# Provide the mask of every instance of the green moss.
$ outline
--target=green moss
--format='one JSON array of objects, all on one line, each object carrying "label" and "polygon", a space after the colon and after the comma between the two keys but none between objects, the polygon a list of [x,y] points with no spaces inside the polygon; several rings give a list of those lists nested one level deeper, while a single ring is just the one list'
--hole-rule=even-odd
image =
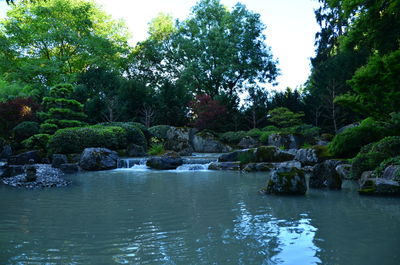
[{"label": "green moss", "polygon": [[274,160],[276,149],[274,146],[262,146],[257,148],[255,154],[255,158],[256,162],[269,162]]},{"label": "green moss", "polygon": [[330,152],[328,147],[326,146],[319,145],[315,145],[315,146],[310,147],[315,150],[317,154],[317,155],[319,158],[323,158],[327,159],[332,157],[332,156]]}]

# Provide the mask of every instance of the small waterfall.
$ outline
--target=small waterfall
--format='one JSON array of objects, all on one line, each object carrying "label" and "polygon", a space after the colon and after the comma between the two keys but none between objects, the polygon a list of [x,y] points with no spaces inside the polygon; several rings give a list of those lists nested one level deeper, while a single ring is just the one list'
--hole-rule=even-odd
[{"label": "small waterfall", "polygon": [[[195,156],[182,157],[183,161],[183,165],[179,166],[175,171],[203,171],[207,170],[210,163],[217,161],[218,157],[216,156],[195,155]],[[138,171],[145,171],[150,170],[146,165],[148,158],[146,157],[142,157],[138,158],[123,158],[119,159],[117,167],[120,169],[124,169]]]}]

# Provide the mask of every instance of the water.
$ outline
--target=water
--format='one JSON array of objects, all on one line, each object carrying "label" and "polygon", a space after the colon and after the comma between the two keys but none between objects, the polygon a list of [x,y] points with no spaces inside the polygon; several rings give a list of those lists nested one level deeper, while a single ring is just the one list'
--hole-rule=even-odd
[{"label": "water", "polygon": [[400,198],[387,198],[361,197],[350,187],[341,191],[323,191],[313,190],[303,197],[263,196],[256,193],[266,182],[265,174],[247,174],[235,172],[185,171],[114,170],[105,172],[85,173],[69,177],[75,183],[69,188],[41,190],[24,190],[0,185],[0,264],[297,264],[333,264],[370,265],[400,264]]}]

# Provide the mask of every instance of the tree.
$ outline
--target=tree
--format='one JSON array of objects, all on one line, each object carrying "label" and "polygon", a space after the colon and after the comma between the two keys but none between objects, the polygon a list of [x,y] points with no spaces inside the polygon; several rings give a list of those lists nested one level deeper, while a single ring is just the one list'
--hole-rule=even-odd
[{"label": "tree", "polygon": [[[213,98],[223,93],[231,97],[237,94],[247,85],[256,83],[273,82],[277,74],[276,62],[272,57],[270,50],[265,43],[264,26],[261,21],[259,15],[248,11],[244,5],[238,4],[230,11],[217,0],[201,0],[192,10],[192,14],[188,19],[177,23],[176,28],[168,27],[167,34],[161,34],[164,40],[156,42],[152,41],[147,42],[146,50],[148,57],[144,56],[142,65],[152,65],[152,73],[156,73],[169,81],[186,87],[195,94],[207,94]],[[153,34],[155,39],[160,34]]]},{"label": "tree", "polygon": [[269,121],[276,125],[277,127],[282,128],[286,128],[302,124],[302,117],[305,115],[301,113],[294,113],[288,109],[283,107],[279,107],[272,110],[268,113],[270,116]]},{"label": "tree", "polygon": [[0,45],[2,52],[0,56],[0,70],[12,80],[20,80],[25,83],[34,83],[38,87],[47,88],[61,82],[74,82],[77,74],[83,72],[92,67],[105,67],[114,69],[122,72],[125,68],[122,58],[128,54],[129,48],[127,43],[128,35],[126,29],[123,24],[112,20],[92,2],[81,0],[59,0],[47,1],[40,0],[32,2],[22,2],[12,5],[12,9],[7,13],[8,17],[0,22]]},{"label": "tree", "polygon": [[195,100],[191,101],[189,105],[192,111],[193,126],[201,130],[205,129],[218,130],[221,126],[221,118],[226,116],[226,110],[224,106],[219,103],[219,101],[211,99],[211,96],[204,94],[196,96]]},{"label": "tree", "polygon": [[294,112],[298,112],[303,111],[304,108],[302,100],[302,96],[298,89],[292,90],[291,88],[287,87],[285,91],[280,91],[282,92],[275,91],[271,98],[270,109],[273,109],[279,107],[284,107]]},{"label": "tree", "polygon": [[248,89],[249,94],[245,101],[245,106],[244,113],[252,128],[256,128],[261,126],[259,125],[262,124],[266,121],[269,103],[268,93],[263,88],[255,86]]},{"label": "tree", "polygon": [[71,99],[71,96],[73,92],[73,86],[70,84],[58,84],[50,89],[50,96],[43,98],[42,105],[45,111],[38,114],[45,121],[40,127],[41,133],[52,134],[59,129],[71,127],[78,127],[83,126],[87,123],[82,122],[87,116],[83,112],[83,104],[82,104],[75,100]]}]

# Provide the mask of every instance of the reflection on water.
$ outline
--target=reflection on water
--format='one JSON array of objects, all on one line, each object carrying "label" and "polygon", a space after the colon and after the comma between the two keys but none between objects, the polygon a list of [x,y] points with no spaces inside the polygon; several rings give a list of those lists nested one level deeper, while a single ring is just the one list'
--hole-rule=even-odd
[{"label": "reflection on water", "polygon": [[242,174],[235,172],[185,172],[135,171],[118,170],[108,172],[87,173],[71,177],[76,185],[66,189],[35,191],[19,190],[0,185],[0,264],[356,264],[400,264],[398,248],[400,241],[400,199],[360,197],[351,189],[340,191],[312,191],[305,197],[259,196],[256,191],[266,183],[265,174]]}]

